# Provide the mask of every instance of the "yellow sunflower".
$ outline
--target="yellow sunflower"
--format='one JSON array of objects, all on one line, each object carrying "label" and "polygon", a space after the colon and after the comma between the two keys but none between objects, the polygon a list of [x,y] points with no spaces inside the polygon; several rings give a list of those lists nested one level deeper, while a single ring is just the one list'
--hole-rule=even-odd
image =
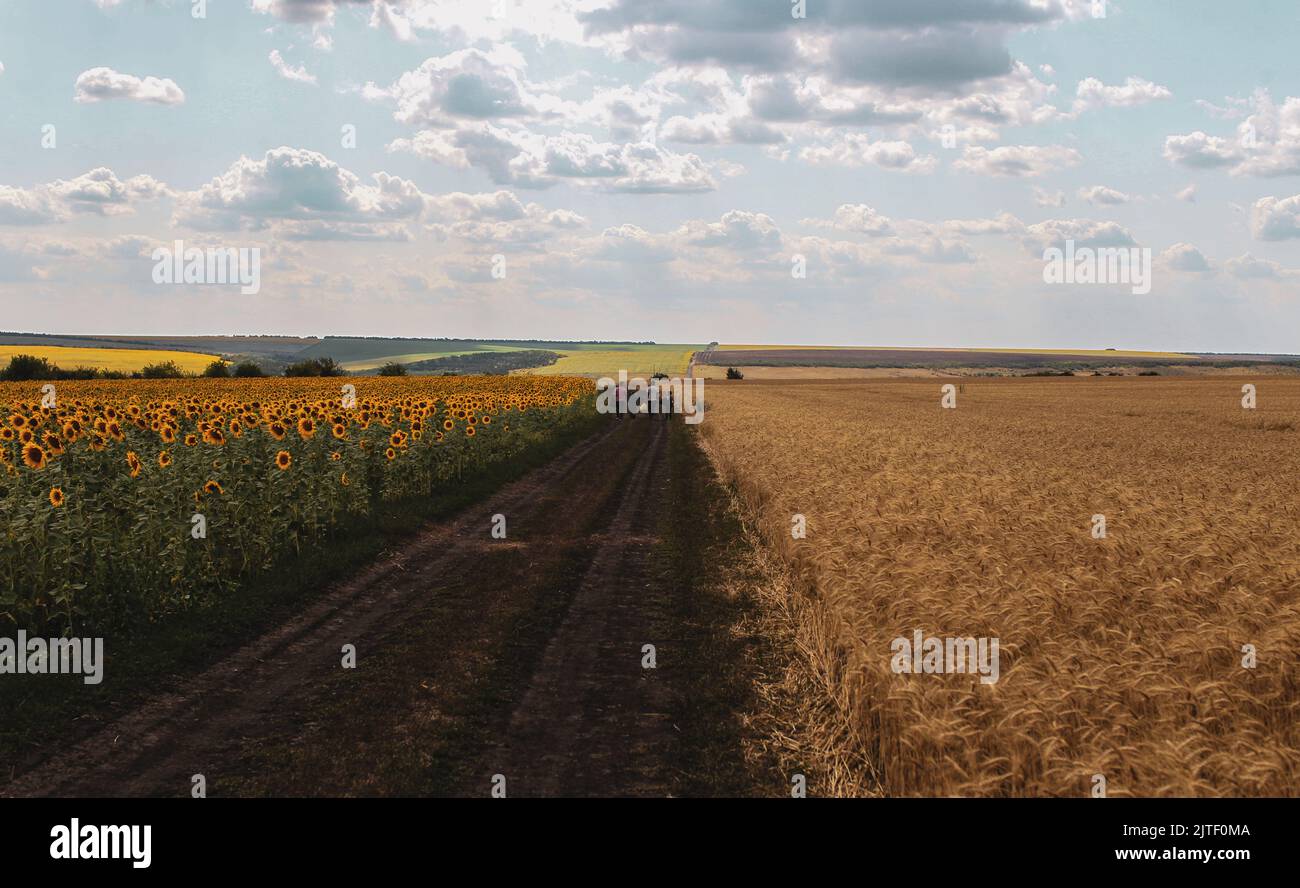
[{"label": "yellow sunflower", "polygon": [[23,463],[32,469],[38,470],[43,469],[46,464],[46,454],[42,447],[35,443],[27,443],[22,450]]}]

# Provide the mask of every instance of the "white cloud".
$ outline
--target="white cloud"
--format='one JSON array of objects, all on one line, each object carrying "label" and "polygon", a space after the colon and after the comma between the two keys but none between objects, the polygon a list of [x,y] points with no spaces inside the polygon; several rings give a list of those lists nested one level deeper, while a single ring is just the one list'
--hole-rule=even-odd
[{"label": "white cloud", "polygon": [[1078,247],[1095,247],[1136,246],[1137,242],[1129,230],[1115,222],[1084,219],[1054,219],[1027,226],[1023,242],[1027,250],[1034,255],[1039,255],[1049,247],[1062,248],[1068,240],[1073,240]]},{"label": "white cloud", "polygon": [[799,154],[800,159],[813,165],[855,167],[873,165],[889,170],[913,173],[927,173],[932,171],[938,163],[933,155],[918,156],[910,143],[903,141],[872,141],[864,134],[848,133],[826,144],[809,146],[802,149]]},{"label": "white cloud", "polygon": [[108,168],[97,168],[70,180],[60,180],[26,189],[0,185],[0,225],[38,225],[64,222],[73,215],[84,214],[107,216],[129,214],[133,212],[132,204],[139,201],[153,200],[168,193],[167,187],[149,175],[142,175],[123,181]]},{"label": "white cloud", "polygon": [[954,163],[955,168],[988,176],[1011,177],[1036,177],[1060,168],[1077,165],[1083,158],[1077,150],[1062,146],[1047,146],[1015,145],[989,149],[982,146],[966,146],[962,158]]},{"label": "white cloud", "polygon": [[830,220],[812,218],[800,220],[800,224],[813,227],[833,228],[839,230],[865,234],[875,237],[889,236],[895,234],[896,230],[892,221],[868,205],[862,204],[845,204],[838,207]]},{"label": "white cloud", "polygon": [[780,232],[772,218],[764,214],[741,211],[730,211],[722,216],[719,222],[688,221],[676,233],[684,242],[693,246],[723,247],[734,250],[778,250],[782,240]]},{"label": "white cloud", "polygon": [[1050,192],[1038,187],[1033,187],[1033,194],[1035,203],[1040,206],[1058,208],[1065,206],[1066,202],[1066,196],[1064,191],[1060,191]]},{"label": "white cloud", "polygon": [[717,185],[705,163],[695,154],[679,154],[647,142],[623,144],[600,142],[584,133],[541,134],[486,123],[453,130],[423,130],[410,139],[399,139],[390,144],[390,150],[407,151],[434,161],[462,167],[472,166],[484,169],[495,183],[528,188],[546,188],[565,180],[614,192],[635,193],[687,193],[713,190]]},{"label": "white cloud", "polygon": [[1253,206],[1251,222],[1252,233],[1256,239],[1270,241],[1300,238],[1300,194],[1282,199],[1270,196],[1259,199]]},{"label": "white cloud", "polygon": [[1078,196],[1087,202],[1096,205],[1118,205],[1128,203],[1131,199],[1128,194],[1106,186],[1096,185],[1078,189]]},{"label": "white cloud", "polygon": [[1106,107],[1131,107],[1171,98],[1172,94],[1168,88],[1137,77],[1128,77],[1123,85],[1108,86],[1096,78],[1090,77],[1079,82],[1072,111],[1075,116],[1085,111]]},{"label": "white cloud", "polygon": [[1237,147],[1232,141],[1219,137],[1210,136],[1200,130],[1189,134],[1170,136],[1165,139],[1164,156],[1173,163],[1195,168],[1210,168],[1234,166],[1240,163],[1242,156]]},{"label": "white cloud", "polygon": [[1183,243],[1175,243],[1160,254],[1160,260],[1170,268],[1178,271],[1197,272],[1207,272],[1212,270],[1210,264],[1200,250],[1191,244]]},{"label": "white cloud", "polygon": [[1189,185],[1177,192],[1174,196],[1178,200],[1190,203],[1195,203],[1197,195],[1197,187],[1194,183]]},{"label": "white cloud", "polygon": [[489,51],[465,49],[426,59],[419,67],[404,73],[390,86],[382,89],[370,84],[366,93],[371,97],[386,97],[396,104],[395,119],[402,123],[416,126],[449,127],[460,121],[499,120],[509,118],[558,118],[566,110],[572,110],[568,104],[533,87],[524,76],[525,60],[512,46],[502,44]]},{"label": "white cloud", "polygon": [[427,197],[412,182],[380,172],[372,177],[375,184],[365,185],[360,178],[323,155],[306,149],[282,147],[268,151],[260,161],[241,156],[226,172],[195,191],[180,195],[176,214],[178,223],[203,230],[263,229],[273,220],[288,222],[280,228],[289,236],[310,239],[405,239],[408,235],[402,223],[417,221],[425,211]]},{"label": "white cloud", "polygon": [[75,83],[74,101],[81,103],[90,103],[114,99],[124,99],[149,103],[171,105],[182,104],[185,100],[184,91],[171,79],[148,76],[143,78],[118,72],[109,67],[97,67],[81,72]]},{"label": "white cloud", "polygon": [[317,78],[306,70],[305,66],[290,66],[283,58],[278,50],[273,49],[269,54],[269,61],[278,74],[284,79],[313,85],[317,84]]},{"label": "white cloud", "polygon": [[1240,123],[1232,137],[1211,136],[1200,130],[1182,135],[1172,135],[1166,138],[1164,156],[1170,162],[1187,167],[1207,169],[1222,168],[1237,176],[1275,177],[1300,175],[1300,97],[1287,97],[1279,108],[1272,100],[1267,90],[1260,90],[1249,100],[1254,112]]},{"label": "white cloud", "polygon": [[1260,259],[1247,252],[1241,256],[1228,259],[1224,264],[1225,269],[1235,277],[1243,279],[1276,279],[1296,277],[1300,277],[1300,270],[1287,269],[1275,261]]}]

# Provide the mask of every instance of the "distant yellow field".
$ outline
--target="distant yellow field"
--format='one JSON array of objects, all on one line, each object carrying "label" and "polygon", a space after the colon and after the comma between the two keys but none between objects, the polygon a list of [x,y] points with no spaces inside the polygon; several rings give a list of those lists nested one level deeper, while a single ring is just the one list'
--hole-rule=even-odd
[{"label": "distant yellow field", "polygon": [[[768,379],[790,380],[811,379],[819,380],[840,379],[864,379],[923,378],[941,377],[954,378],[961,377],[959,373],[912,367],[902,368],[881,367],[877,368],[800,366],[742,366],[735,368],[742,372],[744,378],[749,380]],[[716,365],[697,365],[694,373],[695,377],[713,380],[726,378],[727,367]]]},{"label": "distant yellow field", "polygon": [[626,349],[586,349],[560,353],[564,356],[553,365],[520,372],[544,375],[612,376],[625,369],[630,376],[648,377],[655,372],[662,372],[674,376],[684,375],[692,353],[699,349],[695,346],[636,346]]},{"label": "distant yellow field", "polygon": [[0,345],[0,365],[7,365],[12,356],[23,354],[43,358],[65,370],[83,367],[124,372],[138,371],[147,365],[173,360],[184,372],[194,373],[201,372],[218,356],[189,352],[159,350],[17,345]]},{"label": "distant yellow field", "polygon": [[1080,356],[1150,358],[1171,358],[1190,357],[1184,353],[1156,351],[1053,348],[939,348],[921,347],[828,346],[754,344],[721,344],[716,349],[721,351],[800,350],[829,350],[850,349],[862,351],[928,351],[962,353],[994,353],[1072,355]]}]

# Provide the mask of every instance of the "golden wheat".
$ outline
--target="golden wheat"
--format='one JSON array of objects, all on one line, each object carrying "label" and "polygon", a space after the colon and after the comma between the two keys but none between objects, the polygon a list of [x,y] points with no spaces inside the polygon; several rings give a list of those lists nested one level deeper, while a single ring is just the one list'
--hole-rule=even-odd
[{"label": "golden wheat", "polygon": [[[1090,379],[966,381],[953,409],[940,409],[940,381],[834,384],[736,384],[711,387],[708,419],[701,428],[720,467],[752,510],[764,536],[785,558],[810,607],[834,691],[878,771],[879,791],[893,795],[1086,796],[1102,774],[1109,795],[1298,795],[1300,785],[1300,380],[1259,379],[1259,409],[1241,408],[1241,379]],[[896,674],[891,667],[891,641],[919,630],[932,637],[984,637],[1000,639],[1001,679],[989,685],[970,674]],[[807,516],[807,539],[791,537],[795,514]],[[1093,538],[1093,515],[1106,516],[1106,538]],[[1247,644],[1257,652],[1254,669],[1243,665]]]}]

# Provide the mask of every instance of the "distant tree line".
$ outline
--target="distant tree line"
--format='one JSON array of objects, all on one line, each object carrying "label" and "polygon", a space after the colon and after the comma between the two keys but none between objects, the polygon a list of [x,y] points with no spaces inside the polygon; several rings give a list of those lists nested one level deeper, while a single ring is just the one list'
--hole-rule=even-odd
[{"label": "distant tree line", "polygon": [[404,375],[409,372],[438,375],[505,375],[513,370],[526,369],[552,365],[560,359],[561,354],[543,350],[521,350],[505,352],[477,352],[461,355],[455,355],[413,362],[405,365],[389,364],[379,369],[379,375]]}]

